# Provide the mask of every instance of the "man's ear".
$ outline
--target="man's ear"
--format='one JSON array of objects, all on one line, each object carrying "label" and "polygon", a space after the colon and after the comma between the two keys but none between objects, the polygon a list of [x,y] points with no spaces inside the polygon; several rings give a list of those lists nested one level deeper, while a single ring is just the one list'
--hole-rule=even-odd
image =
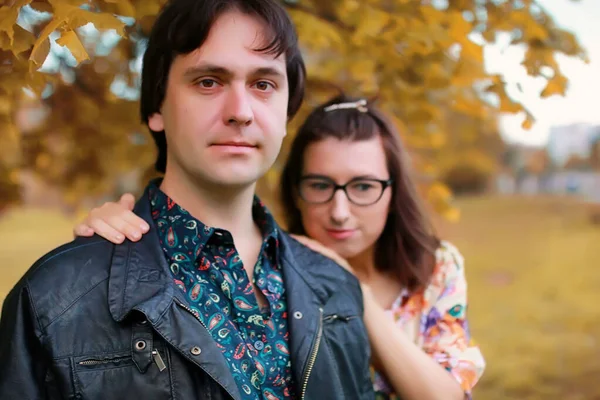
[{"label": "man's ear", "polygon": [[148,125],[151,130],[155,132],[159,132],[164,131],[164,121],[161,113],[157,112],[156,112],[149,117],[148,121]]}]

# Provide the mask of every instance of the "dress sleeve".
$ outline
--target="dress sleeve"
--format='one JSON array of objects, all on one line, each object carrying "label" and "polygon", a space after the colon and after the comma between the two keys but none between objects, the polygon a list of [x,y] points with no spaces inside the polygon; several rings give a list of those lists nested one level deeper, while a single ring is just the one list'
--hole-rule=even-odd
[{"label": "dress sleeve", "polygon": [[455,377],[465,392],[465,397],[470,400],[472,390],[485,369],[485,361],[479,348],[471,339],[466,313],[467,309],[467,286],[464,268],[464,259],[458,250],[448,242],[443,242],[436,255],[436,269],[431,284],[430,293],[436,293],[428,313],[423,316],[423,349]]}]

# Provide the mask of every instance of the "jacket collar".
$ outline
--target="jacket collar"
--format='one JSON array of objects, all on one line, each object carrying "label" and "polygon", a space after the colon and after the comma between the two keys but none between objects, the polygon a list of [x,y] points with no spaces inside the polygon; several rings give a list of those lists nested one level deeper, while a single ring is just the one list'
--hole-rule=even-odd
[{"label": "jacket collar", "polygon": [[126,240],[123,244],[116,245],[113,255],[109,283],[109,309],[115,321],[121,321],[134,309],[142,311],[151,322],[156,322],[172,301],[175,293],[165,257],[162,251],[152,218],[149,197],[149,192],[147,187],[142,198],[138,200],[134,208],[134,212],[148,223],[150,230],[147,234],[143,235],[141,240],[135,243]]}]

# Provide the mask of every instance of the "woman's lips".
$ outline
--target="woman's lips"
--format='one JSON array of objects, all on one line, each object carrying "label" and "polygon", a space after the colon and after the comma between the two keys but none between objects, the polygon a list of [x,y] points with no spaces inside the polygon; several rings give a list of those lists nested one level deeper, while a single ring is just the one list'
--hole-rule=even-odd
[{"label": "woman's lips", "polygon": [[355,229],[326,229],[327,233],[334,239],[339,240],[344,240],[349,238],[355,233]]}]

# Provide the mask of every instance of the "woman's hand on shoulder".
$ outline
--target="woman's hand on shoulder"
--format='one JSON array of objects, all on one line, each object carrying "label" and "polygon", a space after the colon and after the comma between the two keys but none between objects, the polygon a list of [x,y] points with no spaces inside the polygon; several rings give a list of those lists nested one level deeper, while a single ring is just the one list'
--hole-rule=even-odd
[{"label": "woman's hand on shoulder", "polygon": [[135,197],[128,193],[121,196],[118,202],[107,202],[100,206],[92,209],[85,219],[82,222],[75,226],[73,232],[75,236],[81,236],[88,237],[93,236],[94,233],[116,244],[122,243],[126,237],[132,241],[138,241],[144,233],[149,231],[149,224],[132,212],[135,202]]},{"label": "woman's hand on shoulder", "polygon": [[319,253],[331,259],[338,264],[351,273],[354,274],[354,272],[348,262],[343,258],[339,254],[333,250],[325,246],[319,242],[306,236],[290,234],[291,237],[303,244],[314,251]]}]

